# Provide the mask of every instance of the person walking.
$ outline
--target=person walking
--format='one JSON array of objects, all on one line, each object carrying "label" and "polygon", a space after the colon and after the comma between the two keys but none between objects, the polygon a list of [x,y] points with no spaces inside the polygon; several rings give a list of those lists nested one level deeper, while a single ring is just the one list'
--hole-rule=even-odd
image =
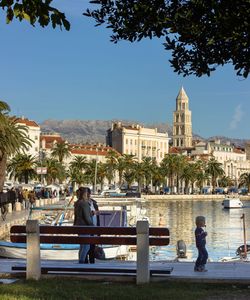
[{"label": "person walking", "polygon": [[7,193],[4,193],[2,190],[0,193],[0,204],[1,212],[2,220],[4,221],[6,220],[6,216],[8,212],[8,207],[7,209],[8,201]]},{"label": "person walking", "polygon": [[[97,201],[91,198],[91,191],[88,187],[88,201],[90,208],[94,227],[95,226],[100,226],[99,208],[98,207]],[[91,243],[90,248],[85,259],[85,263],[91,263],[91,264],[95,263],[95,249],[96,245]]]},{"label": "person walking", "polygon": [[[92,219],[90,207],[88,201],[88,188],[82,187],[80,187],[77,191],[77,200],[74,205],[74,225],[77,226],[93,226],[93,221]],[[82,244],[80,245],[79,254],[79,263],[84,263],[85,261],[86,256],[90,248],[90,244]],[[89,236],[87,235],[79,235],[82,236]]]},{"label": "person walking", "polygon": [[208,253],[205,246],[206,246],[206,239],[207,233],[203,228],[207,227],[206,226],[205,221],[205,217],[203,216],[197,216],[196,219],[196,225],[195,234],[196,246],[198,250],[198,256],[195,264],[194,271],[199,272],[206,272],[205,266],[207,262],[208,257]]}]

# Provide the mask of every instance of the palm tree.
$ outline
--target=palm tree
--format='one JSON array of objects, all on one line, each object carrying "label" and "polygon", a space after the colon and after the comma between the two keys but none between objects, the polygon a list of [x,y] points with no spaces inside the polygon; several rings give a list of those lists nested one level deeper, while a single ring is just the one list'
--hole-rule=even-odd
[{"label": "palm tree", "polygon": [[183,155],[175,155],[174,157],[175,165],[176,179],[176,183],[177,193],[181,192],[180,191],[180,180],[183,173],[184,168],[186,167],[188,163],[187,162],[187,157]]},{"label": "palm tree", "polygon": [[128,154],[123,154],[124,164],[125,166],[124,170],[123,177],[127,183],[128,187],[129,190],[131,186],[131,185],[135,179],[136,173],[136,158],[134,155]]},{"label": "palm tree", "polygon": [[115,171],[117,168],[119,154],[115,151],[113,150],[109,150],[106,156],[106,164],[105,162],[106,168],[106,176],[108,180],[108,181],[110,185],[115,176]]},{"label": "palm tree", "polygon": [[76,189],[75,185],[76,183],[79,187],[79,185],[84,184],[85,180],[86,182],[86,178],[85,174],[82,173],[84,172],[78,172],[80,171],[76,168],[71,166],[70,167],[67,173],[67,177],[69,177],[71,181],[73,188],[74,192]]},{"label": "palm tree", "polygon": [[103,190],[104,180],[106,176],[106,167],[104,163],[100,162],[99,161],[97,168],[97,183],[100,183],[101,187],[101,190]]},{"label": "palm tree", "polygon": [[[142,165],[142,169],[144,170],[144,174],[146,186],[146,190],[147,189],[149,184],[150,184],[152,180],[154,164],[157,162],[153,162],[152,158],[150,157],[144,157],[141,163]],[[152,185],[151,188],[152,190]]]},{"label": "palm tree", "polygon": [[62,179],[66,177],[66,172],[64,167],[60,162],[55,159],[51,158],[47,158],[44,162],[45,165],[47,169],[46,180],[48,184],[54,183],[57,179],[61,181]]},{"label": "palm tree", "polygon": [[249,193],[250,189],[250,173],[245,173],[241,174],[241,175],[239,179],[239,187],[246,186],[248,190]]},{"label": "palm tree", "polygon": [[32,156],[27,154],[23,154],[19,153],[11,159],[9,163],[7,165],[7,170],[10,175],[11,179],[13,176],[16,181],[17,178],[19,182],[26,182],[24,183],[28,185],[29,179],[33,179],[36,175],[35,167],[37,162],[35,157]]},{"label": "palm tree", "polygon": [[155,187],[155,192],[157,188],[157,187],[161,186],[164,182],[164,175],[162,174],[162,170],[156,163],[153,167],[152,180],[153,184]]},{"label": "palm tree", "polygon": [[220,163],[213,157],[208,161],[206,169],[206,173],[211,176],[213,192],[215,188],[217,183],[217,178],[222,176],[224,175],[224,171],[222,167],[222,164]]},{"label": "palm tree", "polygon": [[226,187],[233,186],[234,184],[233,180],[228,176],[222,176],[218,181],[219,186],[222,187]]},{"label": "palm tree", "polygon": [[120,156],[119,158],[118,156],[116,168],[118,172],[119,182],[119,187],[121,187],[122,183],[123,173],[125,169],[126,165],[126,163],[124,159],[124,156]]},{"label": "palm tree", "polygon": [[195,180],[196,176],[196,165],[193,163],[187,163],[184,168],[181,177],[181,179],[184,180],[185,186],[184,188],[185,194],[188,194],[188,191],[190,183],[192,184],[192,190],[193,188],[193,184]]},{"label": "palm tree", "polygon": [[14,155],[22,150],[28,150],[28,147],[31,146],[31,141],[27,134],[27,127],[23,125],[17,123],[18,119],[11,117],[7,114],[9,113],[10,109],[7,103],[0,101],[0,191],[2,190],[4,183],[6,174],[7,158]]},{"label": "palm tree", "polygon": [[69,169],[67,173],[67,176],[71,178],[73,189],[74,191],[76,188],[75,184],[80,185],[84,183],[86,179],[86,177],[84,173],[84,171],[87,167],[88,163],[87,158],[84,156],[75,156],[73,160],[74,161],[71,161],[69,165]]},{"label": "palm tree", "polygon": [[136,177],[136,172],[135,168],[129,168],[131,169],[126,168],[123,175],[124,178],[127,183],[128,187],[128,191],[130,189],[132,184],[134,181]]},{"label": "palm tree", "polygon": [[138,162],[135,162],[135,180],[137,181],[138,185],[138,192],[141,192],[142,183],[144,179],[145,173],[143,166],[143,164]]},{"label": "palm tree", "polygon": [[51,154],[52,158],[57,158],[60,163],[62,163],[64,159],[70,156],[70,150],[68,145],[67,142],[63,141],[64,142],[56,143],[52,149]]},{"label": "palm tree", "polygon": [[[84,173],[85,177],[85,182],[88,183],[92,184],[93,188],[95,185],[95,180],[96,164],[96,159],[93,159],[89,161],[86,167],[85,174]],[[98,169],[98,163],[97,165],[97,171]],[[97,181],[97,178],[96,179]]]},{"label": "palm tree", "polygon": [[74,168],[80,172],[84,172],[83,171],[86,167],[88,163],[87,160],[88,159],[84,156],[75,156],[73,160],[73,161],[70,162],[70,167],[73,168]]},{"label": "palm tree", "polygon": [[179,169],[179,160],[178,155],[174,154],[167,154],[162,160],[160,165],[164,176],[167,176],[169,179],[169,184],[171,192],[172,194],[174,190],[174,179]]}]

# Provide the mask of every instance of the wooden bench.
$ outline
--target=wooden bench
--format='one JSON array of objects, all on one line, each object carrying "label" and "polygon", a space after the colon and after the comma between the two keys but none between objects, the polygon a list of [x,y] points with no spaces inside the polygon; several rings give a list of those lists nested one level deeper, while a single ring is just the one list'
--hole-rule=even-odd
[{"label": "wooden bench", "polygon": [[[13,266],[12,270],[26,270],[26,279],[39,279],[42,274],[57,272],[66,273],[79,273],[126,274],[132,275],[136,276],[137,283],[144,283],[149,282],[150,276],[171,274],[172,268],[159,268],[149,266],[149,246],[164,246],[169,244],[169,232],[168,228],[157,227],[149,227],[148,221],[138,221],[136,227],[103,227],[81,226],[49,226],[39,225],[37,220],[28,220],[26,226],[22,226],[16,225],[11,227],[10,234],[11,241],[17,243],[27,243],[27,254],[26,265]],[[117,266],[97,263],[92,266],[88,265],[54,266],[41,264],[40,253],[40,243],[55,244],[88,244],[111,245],[136,245],[137,253],[137,261],[135,266],[133,267],[125,262],[121,265]],[[95,235],[93,236],[79,236],[81,235]]]}]

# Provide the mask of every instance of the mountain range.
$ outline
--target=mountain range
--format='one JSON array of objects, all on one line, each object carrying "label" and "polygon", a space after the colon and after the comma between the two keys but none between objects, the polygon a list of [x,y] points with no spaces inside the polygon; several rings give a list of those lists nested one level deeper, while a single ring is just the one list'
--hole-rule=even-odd
[{"label": "mountain range", "polygon": [[[118,121],[125,125],[134,124],[138,124],[147,128],[157,128],[159,132],[168,133],[169,137],[172,137],[172,126],[166,123],[151,123],[151,124],[136,122],[138,121],[118,120],[54,120],[50,119],[46,120],[39,124],[41,128],[42,132],[52,132],[60,134],[62,137],[64,139],[71,143],[97,143],[106,144],[106,134],[107,130],[111,127],[112,122],[116,122]],[[242,139],[236,139],[223,136],[213,136],[206,139],[194,133],[192,138],[204,141],[212,140],[216,139],[220,139],[222,143],[228,141],[235,145],[243,148],[248,140]]]}]

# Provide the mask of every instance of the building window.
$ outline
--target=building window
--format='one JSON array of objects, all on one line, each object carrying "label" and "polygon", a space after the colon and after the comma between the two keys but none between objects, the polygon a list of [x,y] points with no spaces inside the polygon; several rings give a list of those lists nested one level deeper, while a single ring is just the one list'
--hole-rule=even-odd
[{"label": "building window", "polygon": [[38,136],[35,136],[35,140],[38,140]]}]

